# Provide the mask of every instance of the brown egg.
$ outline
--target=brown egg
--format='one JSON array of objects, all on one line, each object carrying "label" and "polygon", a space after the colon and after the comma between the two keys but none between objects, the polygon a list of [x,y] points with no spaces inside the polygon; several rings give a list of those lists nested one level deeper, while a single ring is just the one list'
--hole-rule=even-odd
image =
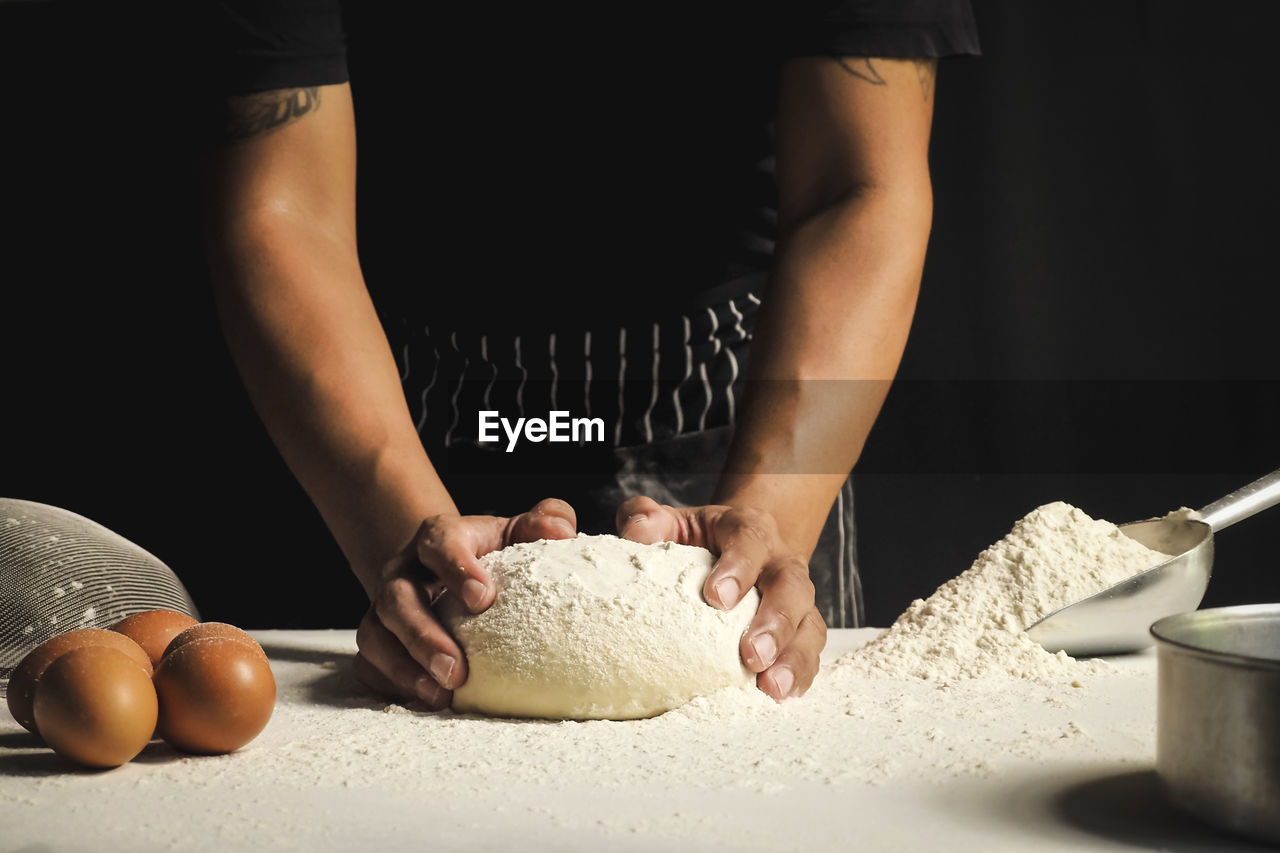
[{"label": "brown egg", "polygon": [[116,767],[135,757],[151,739],[158,716],[157,696],[151,680],[136,661],[117,649],[104,646],[84,646],[67,652],[49,665],[37,684],[34,699],[34,714],[42,737],[59,755],[92,767]]},{"label": "brown egg", "polygon": [[153,668],[147,653],[131,639],[121,634],[103,629],[89,628],[71,631],[49,639],[28,654],[12,672],[7,691],[7,701],[10,712],[18,723],[31,732],[39,734],[33,712],[33,704],[35,688],[42,675],[55,660],[70,650],[86,646],[105,646],[121,651],[143,668],[148,676],[152,674]]},{"label": "brown egg", "polygon": [[187,614],[167,609],[156,609],[133,614],[112,625],[111,630],[129,637],[146,651],[153,665],[158,665],[170,641],[179,633],[185,629],[196,624],[196,620]]},{"label": "brown egg", "polygon": [[261,655],[263,660],[268,660],[265,653],[253,637],[241,629],[228,623],[218,622],[201,622],[183,630],[171,640],[164,654],[166,654],[187,643],[195,640],[217,638],[236,640],[247,644],[256,650]]},{"label": "brown egg", "polygon": [[209,754],[230,752],[248,743],[262,731],[271,717],[276,695],[275,681],[268,662],[260,648],[252,647],[237,638],[213,637],[190,640],[169,649],[156,671],[154,681],[161,705],[157,732],[169,743],[184,751]]}]

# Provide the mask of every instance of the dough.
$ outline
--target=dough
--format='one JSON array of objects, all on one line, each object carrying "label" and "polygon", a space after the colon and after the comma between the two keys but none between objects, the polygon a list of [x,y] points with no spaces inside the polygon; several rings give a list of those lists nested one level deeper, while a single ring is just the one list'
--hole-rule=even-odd
[{"label": "dough", "polygon": [[471,615],[450,595],[442,598],[441,617],[468,657],[468,680],[454,692],[453,709],[503,716],[561,719],[630,719],[656,715],[727,686],[753,686],[755,676],[741,664],[738,643],[758,608],[759,595],[754,588],[728,613],[706,604],[701,591],[714,559],[706,549],[670,543],[643,545],[610,535],[583,535],[567,540],[542,540],[510,546],[481,559],[495,577],[498,591],[494,605],[481,614]]}]

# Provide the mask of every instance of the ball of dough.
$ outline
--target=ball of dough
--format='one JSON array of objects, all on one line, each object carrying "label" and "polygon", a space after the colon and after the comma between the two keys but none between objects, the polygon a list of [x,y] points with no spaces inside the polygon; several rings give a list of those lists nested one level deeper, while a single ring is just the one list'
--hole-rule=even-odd
[{"label": "ball of dough", "polygon": [[755,676],[742,665],[738,646],[759,605],[759,595],[753,588],[730,612],[707,605],[701,590],[715,560],[706,549],[670,543],[644,545],[610,535],[580,535],[573,539],[516,544],[481,559],[494,577],[498,591],[494,605],[481,614],[471,615],[450,595],[442,600],[441,617],[466,654],[469,670],[467,681],[453,693],[453,709],[503,716],[561,719],[629,719],[653,716],[725,687],[753,685]]}]

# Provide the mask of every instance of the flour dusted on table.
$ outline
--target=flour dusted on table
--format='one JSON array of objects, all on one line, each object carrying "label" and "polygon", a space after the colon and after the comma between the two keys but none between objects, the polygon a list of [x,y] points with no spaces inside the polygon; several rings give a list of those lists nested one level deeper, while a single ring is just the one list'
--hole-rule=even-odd
[{"label": "flour dusted on table", "polygon": [[1105,669],[1102,661],[1078,661],[1061,652],[1051,655],[1025,633],[1025,629],[1052,612],[1163,562],[1170,556],[1153,550],[1124,535],[1115,524],[1092,517],[1061,500],[1037,508],[1018,521],[1005,537],[983,551],[969,569],[941,586],[929,599],[914,601],[886,632],[842,661],[840,665],[870,676],[948,681],[998,675],[1047,680],[1068,680]]},{"label": "flour dusted on table", "polygon": [[[1077,689],[1070,684],[1091,665],[1049,655],[1027,640],[1021,627],[1046,608],[1111,580],[1111,571],[1085,581],[1119,540],[1086,545],[1092,520],[1064,505],[1052,505],[1033,514],[927,602],[917,602],[885,636],[860,654],[837,656],[874,631],[836,631],[818,678],[806,696],[779,704],[756,689],[725,688],[648,719],[571,722],[490,718],[385,704],[357,681],[350,661],[356,650],[353,632],[262,632],[257,636],[272,656],[280,694],[271,724],[251,746],[227,756],[183,756],[158,743],[147,748],[159,760],[136,761],[104,774],[64,773],[41,746],[15,744],[6,760],[21,772],[0,775],[0,817],[15,846],[81,847],[92,837],[100,848],[137,848],[139,837],[157,849],[206,850],[359,846],[374,837],[385,849],[414,849],[422,839],[385,815],[416,814],[428,802],[432,837],[439,850],[512,847],[493,842],[493,826],[514,826],[531,848],[549,847],[558,828],[585,848],[714,850],[841,849],[849,845],[845,823],[810,819],[814,802],[884,803],[884,825],[903,820],[898,804],[925,797],[954,828],[960,804],[993,802],[963,799],[992,785],[1026,805],[1025,787],[1048,785],[1059,798],[1067,774],[1147,772],[1156,747],[1154,655],[1131,655],[1114,661],[1112,675]],[[983,836],[956,849],[1027,850],[1025,833],[991,844],[989,812],[980,809],[971,823]],[[568,578],[541,577],[546,602],[580,600]],[[725,819],[725,805],[745,800],[769,820]],[[916,826],[908,825],[893,848],[920,849]],[[0,719],[0,734],[12,738],[19,728]],[[141,808],[162,792],[165,809]],[[1066,558],[1041,565],[1055,549]],[[620,596],[604,595],[606,611]],[[863,800],[874,786],[884,794]],[[568,597],[551,596],[559,584]]]},{"label": "flour dusted on table", "polygon": [[[847,812],[877,817],[876,836],[859,826],[861,847],[874,850],[948,849],[1006,853],[1088,847],[1089,838],[1043,820],[1008,822],[1008,815],[1039,817],[1027,785],[1058,799],[1079,781],[1147,776],[1156,747],[1154,654],[1132,655],[1116,661],[1117,674],[1077,690],[1065,682],[995,679],[943,682],[862,677],[831,660],[874,633],[871,629],[831,632],[831,656],[807,695],[778,704],[758,690],[725,689],[650,719],[557,722],[429,712],[420,704],[387,706],[357,681],[351,663],[355,632],[254,632],[271,656],[279,690],[276,712],[265,732],[245,749],[223,756],[186,756],[157,741],[138,760],[106,773],[73,773],[14,724],[0,718],[0,734],[11,747],[0,752],[0,809],[6,849],[180,850],[185,851],[366,849],[372,841],[389,853],[420,850],[429,836],[433,852],[478,850],[758,851],[851,849]],[[967,843],[914,824],[922,809],[949,833],[970,830]]]},{"label": "flour dusted on table", "polygon": [[481,558],[499,586],[496,602],[482,614],[469,615],[452,599],[441,614],[467,656],[469,672],[466,682],[454,692],[453,708],[497,715],[557,719],[628,719],[655,715],[726,687],[751,687],[756,677],[741,664],[739,642],[757,609],[759,594],[753,589],[729,612],[707,605],[701,590],[715,560],[707,549],[667,542],[647,545],[608,535],[580,535],[575,538],[516,544]]}]

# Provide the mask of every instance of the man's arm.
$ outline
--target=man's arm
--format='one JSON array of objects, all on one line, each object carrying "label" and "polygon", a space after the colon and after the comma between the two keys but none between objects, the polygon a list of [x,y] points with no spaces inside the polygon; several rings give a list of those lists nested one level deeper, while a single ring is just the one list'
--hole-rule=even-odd
[{"label": "man's arm", "polygon": [[931,220],[932,199],[927,157],[932,110],[934,62],[849,58],[806,58],[787,61],[782,72],[776,141],[780,201],[778,250],[750,352],[749,384],[730,452],[712,506],[674,509],[639,496],[620,506],[616,523],[621,534],[644,542],[670,538],[707,546],[720,555],[703,591],[709,602],[728,609],[754,584],[762,591],[761,607],[740,645],[743,661],[758,674],[759,687],[778,699],[803,693],[813,681],[826,634],[808,574],[808,562],[837,492],[857,459],[901,359],[916,300]]},{"label": "man's arm", "polygon": [[808,58],[789,61],[783,69],[777,131],[777,164],[780,199],[778,253],[751,352],[751,385],[716,499],[722,503],[759,507],[774,515],[784,540],[803,555],[811,554],[836,493],[857,460],[900,362],[917,298],[932,215],[932,197],[927,155],[931,122],[934,61]]},{"label": "man's arm", "polygon": [[230,99],[226,141],[212,162],[208,243],[216,298],[225,337],[256,409],[290,468],[318,508],[373,603],[357,631],[356,675],[379,692],[422,700],[433,707],[444,707],[467,674],[462,651],[431,613],[431,598],[446,586],[477,613],[492,603],[496,589],[477,557],[515,541],[574,535],[574,511],[561,501],[547,501],[513,519],[460,515],[426,455],[413,425],[390,348],[364,284],[357,257],[355,217],[355,131],[350,89],[344,85],[277,90]]},{"label": "man's arm", "polygon": [[408,542],[424,517],[456,510],[431,466],[414,429],[390,348],[365,287],[357,256],[355,218],[355,131],[349,86],[277,90],[229,99],[225,145],[215,154],[208,239],[217,306],[226,338],[251,398],[282,455],[316,505],[367,591],[375,590],[378,570]]}]

